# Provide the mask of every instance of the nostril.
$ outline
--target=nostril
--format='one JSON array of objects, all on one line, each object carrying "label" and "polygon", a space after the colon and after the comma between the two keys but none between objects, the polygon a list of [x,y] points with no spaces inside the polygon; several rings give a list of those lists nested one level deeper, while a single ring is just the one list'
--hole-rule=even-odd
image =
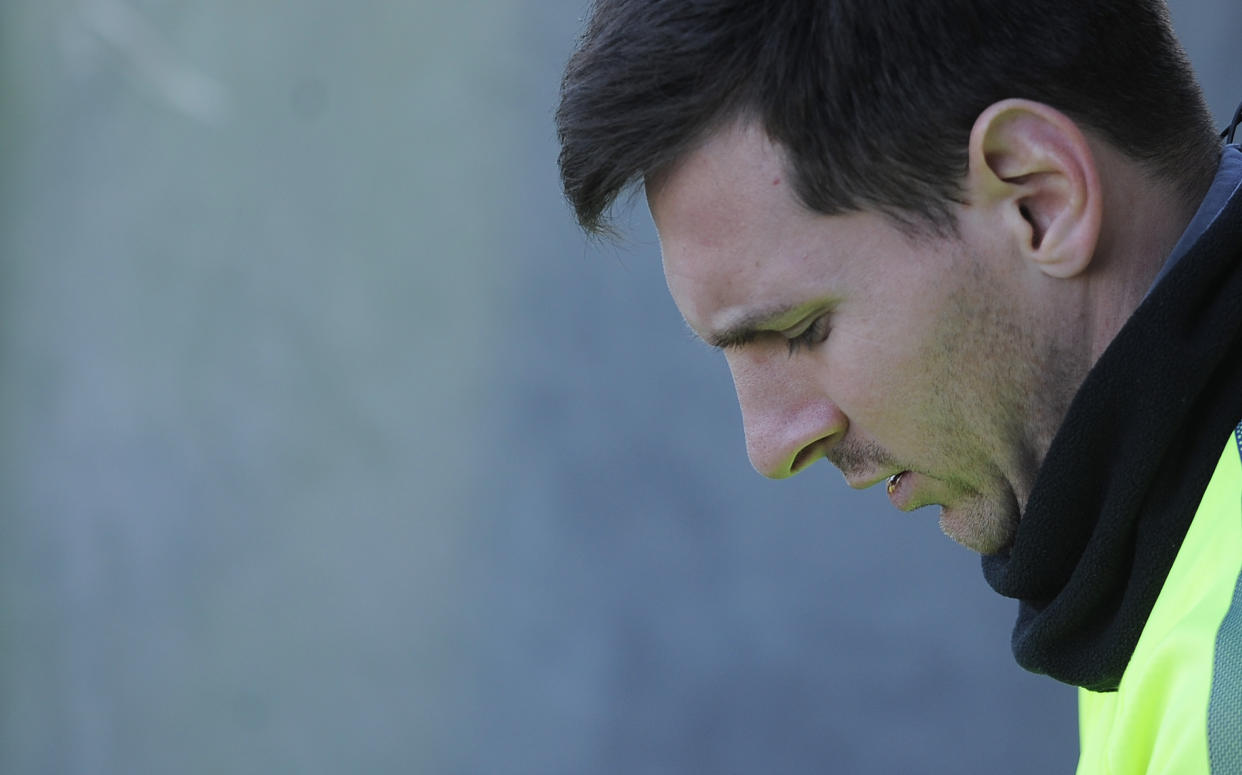
[{"label": "nostril", "polygon": [[819,439],[800,450],[793,460],[790,469],[790,475],[796,474],[816,461],[825,455],[827,439]]}]

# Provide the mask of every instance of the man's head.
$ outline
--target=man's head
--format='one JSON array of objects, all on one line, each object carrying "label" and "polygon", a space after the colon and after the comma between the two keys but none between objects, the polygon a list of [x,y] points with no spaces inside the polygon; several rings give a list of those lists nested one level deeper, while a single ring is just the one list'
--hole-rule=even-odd
[{"label": "man's head", "polygon": [[967,139],[977,116],[988,106],[1005,98],[1025,98],[1055,107],[1168,179],[1186,182],[1187,193],[1214,165],[1212,124],[1184,54],[1174,38],[1162,0],[846,0],[597,0],[581,43],[567,66],[557,118],[564,189],[582,225],[592,232],[603,226],[608,207],[625,185],[649,177],[699,143],[716,128],[746,116],[764,129],[787,153],[795,192],[808,208],[828,215],[862,209],[883,211],[902,220],[951,228],[948,203],[960,199]]},{"label": "man's head", "polygon": [[785,477],[826,456],[858,487],[889,480],[889,496],[900,509],[940,503],[947,534],[981,553],[1001,551],[1010,541],[1040,462],[1081,379],[1143,292],[1213,171],[1219,150],[1207,114],[1159,4],[1100,2],[742,2],[599,2],[581,49],[568,68],[559,117],[565,189],[586,229],[600,229],[609,204],[628,183],[643,180],[660,237],[670,291],[692,330],[725,351],[739,396],[751,461],[766,476]]}]

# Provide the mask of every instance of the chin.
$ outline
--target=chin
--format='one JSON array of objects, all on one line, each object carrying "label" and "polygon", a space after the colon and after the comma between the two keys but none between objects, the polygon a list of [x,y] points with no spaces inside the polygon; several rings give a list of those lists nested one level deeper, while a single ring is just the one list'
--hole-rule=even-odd
[{"label": "chin", "polygon": [[947,536],[959,544],[981,555],[994,555],[1004,553],[1013,543],[1018,521],[1017,515],[988,504],[976,502],[965,506],[952,508],[942,507],[939,521],[941,529]]}]

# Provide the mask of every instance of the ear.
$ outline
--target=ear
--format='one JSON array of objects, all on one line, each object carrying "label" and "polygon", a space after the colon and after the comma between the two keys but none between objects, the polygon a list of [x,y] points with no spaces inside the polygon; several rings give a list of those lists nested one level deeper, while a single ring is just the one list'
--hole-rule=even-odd
[{"label": "ear", "polygon": [[1048,105],[1027,100],[1009,99],[991,105],[977,117],[970,138],[966,195],[972,205],[980,205],[1014,241],[1021,255],[1050,277],[1067,278],[1083,273],[1093,258],[1099,238],[1102,214],[1102,192],[1095,158],[1087,138],[1072,120]]}]

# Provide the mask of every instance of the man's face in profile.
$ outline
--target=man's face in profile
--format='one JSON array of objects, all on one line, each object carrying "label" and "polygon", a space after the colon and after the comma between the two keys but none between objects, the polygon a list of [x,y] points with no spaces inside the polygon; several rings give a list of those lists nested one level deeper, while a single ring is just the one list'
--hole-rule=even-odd
[{"label": "man's face in profile", "polygon": [[780,150],[757,127],[735,126],[720,131],[648,185],[648,201],[660,236],[668,287],[685,320],[700,337],[724,350],[739,398],[750,461],[764,475],[779,478],[797,473],[823,456],[838,467],[852,488],[887,482],[890,501],[902,511],[939,503],[941,528],[955,540],[980,553],[998,553],[1010,544],[1039,463],[1024,426],[1038,352],[1033,326],[1009,302],[1010,268],[999,242],[964,218],[957,237],[912,236],[881,215],[867,211],[831,217],[809,211],[795,199]]}]

